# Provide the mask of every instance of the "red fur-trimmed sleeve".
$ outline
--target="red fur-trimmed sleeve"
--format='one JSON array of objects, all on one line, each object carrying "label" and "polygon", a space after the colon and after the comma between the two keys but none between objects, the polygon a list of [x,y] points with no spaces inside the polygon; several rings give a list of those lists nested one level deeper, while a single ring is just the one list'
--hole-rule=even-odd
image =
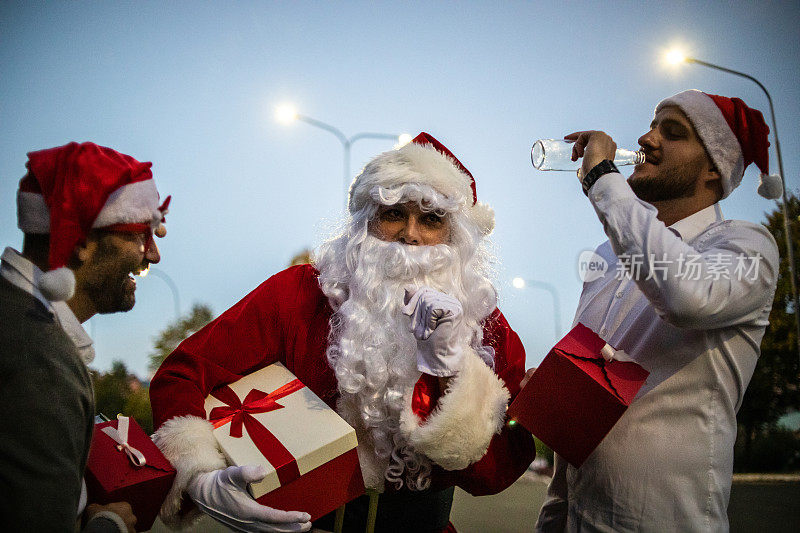
[{"label": "red fur-trimmed sleeve", "polygon": [[315,272],[309,265],[291,268],[273,276],[216,319],[180,344],[176,350],[166,358],[151,382],[150,393],[156,431],[152,439],[177,470],[176,480],[162,507],[161,516],[165,523],[173,527],[187,526],[197,513],[195,509],[187,513],[183,492],[195,474],[225,467],[226,463],[218,448],[204,409],[205,399],[212,390],[277,361],[287,362],[286,341],[299,301],[315,301],[318,293]]},{"label": "red fur-trimmed sleeve", "polygon": [[[535,446],[531,434],[519,425],[511,427],[504,424],[500,433],[493,437],[485,454],[480,460],[461,470],[449,471],[436,467],[433,474],[433,488],[442,488],[456,484],[473,495],[494,494],[507,488],[523,474],[535,457]],[[525,374],[525,352],[519,337],[511,328],[502,313],[496,309],[486,321],[484,329],[484,344],[492,347],[495,351],[495,372],[503,381],[513,400],[520,390],[519,384]]]},{"label": "red fur-trimmed sleeve", "polygon": [[270,278],[213,321],[184,341],[165,360],[156,373],[151,383],[150,394],[155,426],[159,427],[166,421],[176,416],[192,415],[205,418],[204,403],[209,393],[218,386],[236,381],[243,375],[277,361],[282,353],[283,335],[277,305],[287,288],[287,273],[283,272]]}]

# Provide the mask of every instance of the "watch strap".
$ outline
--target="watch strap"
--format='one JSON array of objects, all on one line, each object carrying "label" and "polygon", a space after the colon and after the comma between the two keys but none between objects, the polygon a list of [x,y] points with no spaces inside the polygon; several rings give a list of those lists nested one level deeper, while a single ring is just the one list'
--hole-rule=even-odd
[{"label": "watch strap", "polygon": [[590,189],[599,178],[608,173],[619,173],[619,171],[612,160],[606,159],[594,166],[586,175],[582,180],[582,185],[583,191],[587,196]]}]

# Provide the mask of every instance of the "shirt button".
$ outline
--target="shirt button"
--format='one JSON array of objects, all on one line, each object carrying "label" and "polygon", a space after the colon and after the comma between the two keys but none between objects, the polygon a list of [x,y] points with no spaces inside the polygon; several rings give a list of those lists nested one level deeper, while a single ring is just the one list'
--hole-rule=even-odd
[{"label": "shirt button", "polygon": [[607,331],[604,327],[603,329],[601,329],[600,333],[601,335],[605,335]]},{"label": "shirt button", "polygon": [[621,298],[623,297],[623,293],[624,292],[620,291],[616,293],[616,298]]}]

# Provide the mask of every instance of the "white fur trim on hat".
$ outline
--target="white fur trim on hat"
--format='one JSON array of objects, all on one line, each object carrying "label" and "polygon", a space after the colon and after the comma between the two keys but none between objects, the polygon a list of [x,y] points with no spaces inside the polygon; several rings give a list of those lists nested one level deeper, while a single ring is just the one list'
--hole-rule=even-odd
[{"label": "white fur trim on hat", "polygon": [[467,207],[468,216],[475,222],[480,229],[483,235],[489,235],[493,230],[495,226],[495,214],[493,208],[487,204],[478,201],[475,205]]},{"label": "white fur trim on hat", "polygon": [[139,223],[150,223],[161,218],[161,214],[158,210],[159,204],[159,198],[154,179],[148,179],[143,181],[134,182],[120,187],[110,194],[104,206],[93,223],[93,228],[100,228],[116,224]]},{"label": "white fur trim on hat", "polygon": [[741,182],[744,172],[744,161],[742,151],[737,139],[719,108],[711,97],[698,90],[687,90],[665,99],[658,104],[655,111],[657,114],[663,107],[672,105],[680,108],[692,124],[721,176],[723,192],[722,198],[726,198]]},{"label": "white fur trim on hat", "polygon": [[[158,223],[163,215],[158,209],[159,205],[159,197],[154,180],[148,179],[122,186],[110,194],[104,206],[94,221],[92,227],[99,228],[116,224],[137,223]],[[18,226],[24,233],[37,234],[50,234],[50,213],[42,194],[30,192],[18,191],[17,196],[17,204]]]},{"label": "white fur trim on hat", "polygon": [[491,233],[494,227],[494,212],[488,205],[481,203],[473,204],[472,178],[457,167],[450,158],[439,152],[434,146],[409,143],[398,149],[385,152],[375,157],[352,182],[349,193],[349,212],[354,213],[371,201],[371,191],[376,187],[391,189],[410,183],[427,184],[449,199],[463,204],[466,213],[478,226],[484,235]]},{"label": "white fur trim on hat", "polygon": [[50,231],[50,217],[49,210],[42,194],[38,193],[21,191],[18,190],[17,197],[17,208],[18,228],[25,233],[32,234],[48,234]]},{"label": "white fur trim on hat", "polygon": [[177,471],[177,475],[161,509],[160,515],[163,522],[174,529],[185,527],[194,522],[200,515],[200,511],[194,506],[191,512],[181,515],[179,513],[182,507],[184,493],[189,483],[196,474],[221,469],[227,466],[225,459],[219,449],[216,439],[213,434],[213,425],[205,419],[194,416],[182,416],[167,420],[152,436],[153,441]]},{"label": "white fur trim on hat", "polygon": [[505,420],[506,409],[510,396],[501,379],[483,361],[471,348],[465,354],[464,366],[450,381],[446,391],[438,400],[437,406],[424,422],[411,410],[411,394],[401,415],[400,429],[414,449],[425,455],[446,470],[460,470],[479,460],[484,456],[493,436],[501,431]]},{"label": "white fur trim on hat", "polygon": [[44,272],[40,276],[37,281],[37,287],[42,294],[46,298],[51,301],[64,301],[68,300],[73,296],[75,289],[75,279],[73,271],[67,267],[61,267],[56,269]]},{"label": "white fur trim on hat", "polygon": [[448,157],[438,151],[431,145],[421,145],[414,143],[408,143],[399,149],[385,152],[371,160],[353,182],[350,189],[349,208],[352,213],[358,210],[370,200],[370,191],[377,186],[391,189],[407,183],[417,183],[429,185],[450,199],[472,203],[471,181],[468,175],[460,171]]}]

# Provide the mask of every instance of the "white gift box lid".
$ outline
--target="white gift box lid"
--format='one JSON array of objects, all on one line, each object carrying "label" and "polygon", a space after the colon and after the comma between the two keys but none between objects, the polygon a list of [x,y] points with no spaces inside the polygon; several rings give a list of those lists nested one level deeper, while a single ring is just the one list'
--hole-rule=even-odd
[{"label": "white gift box lid", "polygon": [[[355,448],[357,444],[355,430],[306,386],[275,401],[283,407],[268,412],[251,414],[254,418],[271,432],[288,450],[296,460],[300,476]],[[257,498],[276,489],[281,486],[275,466],[269,463],[249,437],[246,426],[242,428],[242,438],[230,437],[231,422],[216,428],[213,432],[224,454],[230,463],[235,465],[260,464],[268,468],[268,475],[260,482],[249,485],[251,494]],[[280,363],[275,363],[228,385],[242,402],[253,388],[269,394],[297,378]],[[225,407],[225,403],[210,394],[204,403],[207,417],[215,407]]]}]

